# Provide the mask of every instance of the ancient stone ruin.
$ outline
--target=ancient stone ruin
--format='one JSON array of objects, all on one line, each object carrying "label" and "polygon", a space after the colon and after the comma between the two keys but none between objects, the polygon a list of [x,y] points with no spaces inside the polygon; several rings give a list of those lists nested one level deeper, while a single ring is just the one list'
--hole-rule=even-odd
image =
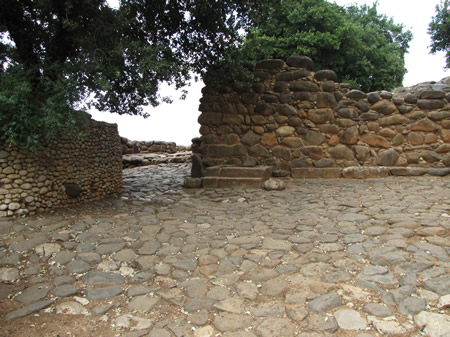
[{"label": "ancient stone ruin", "polygon": [[35,153],[12,147],[0,147],[0,216],[24,215],[52,208],[100,199],[112,194],[122,191],[122,147],[116,124],[111,124],[90,120],[85,136],[75,140],[68,136],[64,136],[39,151]]},{"label": "ancient stone ruin", "polygon": [[[218,166],[240,167],[242,173],[254,171],[242,168],[269,167],[276,175],[309,178],[316,177],[331,178],[344,177],[357,178],[376,177],[388,175],[419,175],[429,173],[443,176],[450,172],[450,77],[441,81],[421,84],[411,88],[399,88],[391,92],[384,91],[367,93],[352,89],[351,84],[337,83],[337,75],[331,70],[313,71],[314,65],[310,58],[302,56],[293,56],[284,61],[279,59],[263,60],[255,66],[254,73],[257,80],[248,89],[225,87],[218,89],[204,87],[200,107],[201,114],[199,118],[201,137],[193,147],[206,171],[206,175],[218,177]],[[203,186],[212,187],[221,186],[217,179],[204,179]]]}]

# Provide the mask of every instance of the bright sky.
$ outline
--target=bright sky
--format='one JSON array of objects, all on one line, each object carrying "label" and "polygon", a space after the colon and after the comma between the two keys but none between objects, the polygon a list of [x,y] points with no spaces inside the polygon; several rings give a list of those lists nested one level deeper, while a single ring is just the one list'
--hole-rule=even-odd
[{"label": "bright sky", "polygon": [[[182,93],[178,93],[167,86],[163,86],[161,92],[162,96],[171,95],[175,101],[171,104],[162,104],[155,108],[149,107],[145,109],[151,116],[146,119],[135,116],[122,116],[105,112],[90,111],[94,119],[118,124],[120,135],[132,140],[148,140],[173,141],[180,145],[191,145],[191,139],[200,136],[199,131],[200,126],[197,121],[199,114],[198,108],[203,82],[193,83],[189,90],[186,100],[177,100]],[[394,23],[401,24],[411,30],[414,36],[410,44],[409,52],[406,56],[406,65],[408,72],[405,76],[403,86],[410,86],[427,81],[438,81],[445,77],[450,75],[450,71],[444,72],[445,56],[443,52],[436,55],[430,55],[428,46],[432,43],[427,33],[428,25],[435,13],[435,7],[441,0],[378,0],[378,11],[394,19]],[[371,5],[375,0],[334,0],[338,5],[346,5],[354,3]]]}]

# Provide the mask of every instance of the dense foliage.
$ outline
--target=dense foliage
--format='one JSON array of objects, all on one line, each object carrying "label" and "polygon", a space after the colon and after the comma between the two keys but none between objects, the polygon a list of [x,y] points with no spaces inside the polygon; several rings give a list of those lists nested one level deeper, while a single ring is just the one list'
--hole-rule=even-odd
[{"label": "dense foliage", "polygon": [[285,59],[292,55],[306,55],[312,58],[316,64],[316,69],[331,69],[336,72],[340,81],[350,82],[366,92],[376,90],[391,89],[402,85],[403,76],[407,72],[403,61],[413,35],[408,31],[404,31],[402,25],[397,25],[392,20],[377,12],[377,4],[370,6],[350,6],[345,8],[333,3],[322,0],[283,0],[279,7],[274,7],[268,18],[258,24],[248,35],[242,48],[242,57],[255,61],[266,58],[278,58]]},{"label": "dense foliage", "polygon": [[123,0],[118,9],[110,8],[105,0],[3,0],[0,15],[0,63],[0,142],[10,144],[25,144],[30,148],[47,139],[53,138],[62,130],[72,130],[80,121],[81,111],[90,101],[96,108],[122,114],[144,114],[141,106],[156,105],[166,98],[158,96],[159,85],[165,81],[180,88],[189,81],[191,72],[201,73],[227,51],[235,48],[241,38],[239,31],[247,29],[254,18],[264,11],[264,5],[271,1],[245,0],[151,0]]},{"label": "dense foliage", "polygon": [[442,51],[446,52],[446,68],[450,68],[450,13],[448,8],[449,4],[448,0],[445,0],[436,6],[436,14],[429,25],[428,33],[431,35],[432,42],[431,47],[431,53],[435,53],[438,51]]}]

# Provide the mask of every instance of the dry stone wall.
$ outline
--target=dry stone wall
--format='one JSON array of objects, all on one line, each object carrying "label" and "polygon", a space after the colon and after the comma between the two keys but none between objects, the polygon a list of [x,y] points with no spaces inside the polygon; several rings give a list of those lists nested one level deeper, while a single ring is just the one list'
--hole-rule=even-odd
[{"label": "dry stone wall", "polygon": [[86,135],[79,139],[64,137],[35,153],[31,153],[22,149],[7,147],[0,147],[0,216],[24,215],[56,207],[60,207],[103,198],[122,191],[122,148],[116,125],[90,120]]},{"label": "dry stone wall", "polygon": [[438,82],[424,83],[411,88],[400,88],[390,92],[384,91],[367,93],[352,89],[351,84],[337,83],[337,75],[331,70],[314,71],[313,60],[303,56],[293,56],[286,60],[265,60],[258,63],[254,70],[257,80],[251,88],[241,89],[223,88],[219,90],[205,87],[201,99],[199,120],[201,137],[192,150],[200,155],[205,166],[228,165],[248,167],[262,165],[270,165],[276,170],[291,171],[296,168],[309,169],[360,167],[416,167],[439,168],[450,167],[450,77]]}]

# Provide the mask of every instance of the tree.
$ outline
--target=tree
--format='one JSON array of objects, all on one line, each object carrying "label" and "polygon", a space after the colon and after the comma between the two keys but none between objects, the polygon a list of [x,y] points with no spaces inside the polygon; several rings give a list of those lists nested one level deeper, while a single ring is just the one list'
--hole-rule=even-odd
[{"label": "tree", "polygon": [[341,82],[350,82],[365,92],[384,89],[388,90],[401,85],[405,73],[404,56],[407,51],[412,35],[409,31],[403,31],[403,26],[395,24],[392,20],[377,12],[377,4],[370,6],[350,6],[345,8],[323,0],[284,0],[279,7],[274,7],[267,19],[258,23],[256,28],[250,30],[241,51],[244,56],[251,61],[255,61],[266,58],[278,58],[285,59],[292,55],[305,55],[310,57],[315,61],[316,69],[333,69]]},{"label": "tree", "polygon": [[431,37],[432,41],[431,48],[431,53],[434,54],[439,51],[443,51],[446,52],[446,68],[450,68],[450,14],[448,6],[448,0],[443,0],[440,4],[436,5],[436,15],[432,19],[429,25],[428,32]]},{"label": "tree", "polygon": [[145,115],[141,106],[156,105],[167,98],[158,95],[159,85],[164,81],[181,88],[189,81],[191,72],[202,74],[210,64],[220,59],[225,52],[237,47],[241,38],[240,32],[247,29],[251,23],[270,1],[245,0],[132,0],[122,1],[118,9],[110,8],[105,0],[2,0],[0,15],[0,61],[3,65],[0,69],[0,142],[15,145],[26,144],[29,148],[57,136],[60,132],[74,130],[82,120],[80,111],[93,104],[96,108],[122,114]]}]

